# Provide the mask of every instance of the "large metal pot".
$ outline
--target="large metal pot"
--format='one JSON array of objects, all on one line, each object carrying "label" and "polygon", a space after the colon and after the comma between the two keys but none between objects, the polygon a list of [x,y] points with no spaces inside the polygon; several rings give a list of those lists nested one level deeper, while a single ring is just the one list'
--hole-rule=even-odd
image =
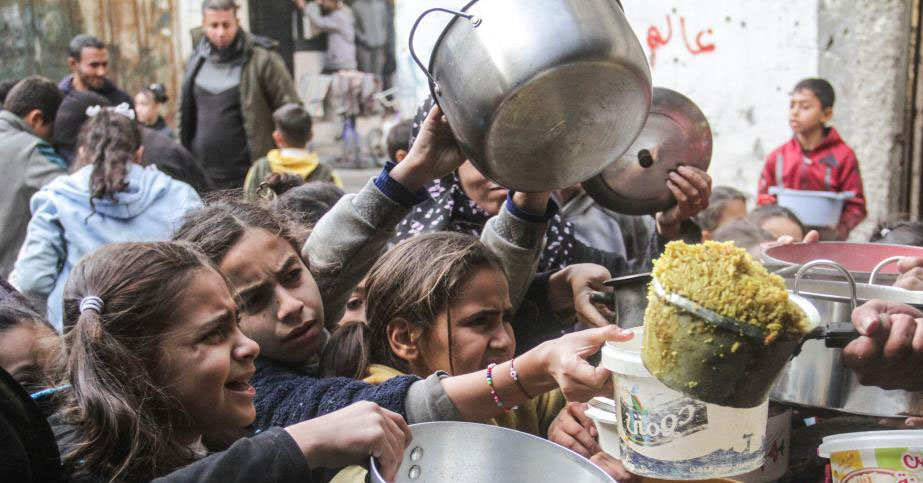
[{"label": "large metal pot", "polygon": [[423,13],[411,32],[410,47],[413,54],[413,34],[422,19],[432,11],[457,15],[444,29],[434,48],[428,69],[414,56],[419,66],[430,76],[433,95],[443,110],[464,153],[485,176],[505,186],[522,191],[547,191],[575,185],[593,176],[627,150],[643,128],[651,103],[651,75],[644,52],[616,0],[473,0],[459,12],[435,7]]},{"label": "large metal pot", "polygon": [[[453,422],[433,422],[410,425],[414,440],[406,450],[395,483],[446,483],[453,482],[476,483],[532,483],[540,481],[578,483],[616,483],[610,477],[589,461],[574,452],[541,438],[517,431],[500,427],[473,423]],[[373,458],[370,465],[370,480],[374,483],[384,483]]]},{"label": "large metal pot", "polygon": [[[910,415],[923,416],[923,398],[920,394],[897,390],[889,391],[874,387],[860,385],[854,373],[841,365],[841,350],[827,348],[824,342],[811,340],[804,343],[799,354],[791,362],[773,389],[770,397],[776,401],[806,406],[830,409],[856,414],[883,417],[894,417]],[[904,303],[923,308],[923,292],[908,291],[900,288],[860,283],[856,284],[856,300],[852,301],[848,281],[837,281],[825,279],[803,280],[796,284],[793,278],[785,277],[787,286],[808,300],[818,309],[823,323],[833,326],[850,323],[853,306],[874,299]]]}]

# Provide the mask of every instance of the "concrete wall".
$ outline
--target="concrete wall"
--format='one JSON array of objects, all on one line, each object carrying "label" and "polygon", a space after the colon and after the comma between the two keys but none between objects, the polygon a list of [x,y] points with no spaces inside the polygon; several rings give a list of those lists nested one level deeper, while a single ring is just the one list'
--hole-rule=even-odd
[{"label": "concrete wall", "polygon": [[838,95],[834,122],[841,134],[857,153],[869,202],[869,217],[856,234],[866,239],[878,221],[894,213],[899,193],[899,174],[903,145],[903,119],[910,39],[910,0],[878,0],[861,4],[848,0],[819,0],[818,5],[818,19],[819,73],[833,83]]}]

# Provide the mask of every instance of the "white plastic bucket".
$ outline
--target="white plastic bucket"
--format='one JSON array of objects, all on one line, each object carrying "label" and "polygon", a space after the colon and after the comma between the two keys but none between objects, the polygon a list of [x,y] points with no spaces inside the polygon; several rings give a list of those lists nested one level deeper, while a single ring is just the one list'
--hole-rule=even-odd
[{"label": "white plastic bucket", "polygon": [[768,413],[768,401],[754,408],[736,409],[704,403],[667,388],[650,374],[641,361],[642,326],[630,330],[636,334],[629,342],[607,343],[602,352],[602,366],[613,372],[614,404],[621,445],[618,451],[601,443],[602,449],[613,455],[618,454],[626,469],[637,475],[672,480],[690,480],[725,477],[743,474],[763,466],[766,451],[764,447]]},{"label": "white plastic bucket", "polygon": [[836,226],[840,219],[845,201],[855,196],[855,192],[834,192],[786,189],[775,186],[769,188],[769,192],[777,197],[777,204],[793,211],[804,225],[821,227]]},{"label": "white plastic bucket", "polygon": [[830,458],[832,479],[833,483],[885,483],[918,482],[923,481],[923,430],[896,430],[850,433],[825,437],[818,450],[820,457]]},{"label": "white plastic bucket", "polygon": [[[600,445],[607,453],[616,458],[620,458],[620,449],[621,441],[618,429],[617,413],[595,407],[591,404],[584,413],[593,420],[598,431],[598,441]],[[608,398],[598,397],[593,399],[600,401],[607,407],[614,407],[615,401]]]},{"label": "white plastic bucket", "polygon": [[766,452],[765,462],[763,466],[746,474],[733,477],[734,480],[743,483],[762,483],[773,482],[783,477],[789,468],[790,451],[791,421],[792,409],[776,406],[777,411],[773,414],[774,407],[770,407],[770,415],[768,419],[767,430],[764,445]]}]

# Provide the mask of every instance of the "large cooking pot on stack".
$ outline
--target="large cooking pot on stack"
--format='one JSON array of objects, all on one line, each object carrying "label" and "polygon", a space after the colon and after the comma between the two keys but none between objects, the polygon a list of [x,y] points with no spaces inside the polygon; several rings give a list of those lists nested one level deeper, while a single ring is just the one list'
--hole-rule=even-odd
[{"label": "large cooking pot on stack", "polygon": [[[578,483],[616,483],[611,478],[587,459],[563,447],[529,434],[496,426],[459,422],[432,422],[410,425],[413,440],[405,452],[395,483],[441,483],[454,482],[477,483],[532,483],[540,481]],[[374,483],[385,483],[378,470],[376,461],[372,458],[370,466],[370,481]]]},{"label": "large cooking pot on stack", "polygon": [[[435,7],[424,12],[411,29],[410,52],[431,81],[431,92],[445,114],[461,149],[485,176],[507,187],[523,191],[548,191],[575,185],[595,175],[629,148],[645,123],[651,104],[651,78],[647,60],[617,1],[611,0],[474,0],[458,11]],[[427,69],[414,52],[414,34],[422,19],[435,12],[454,16],[438,37]]]},{"label": "large cooking pot on stack", "polygon": [[[772,390],[771,398],[776,401],[799,405],[836,410],[854,414],[883,417],[923,416],[923,397],[918,393],[896,390],[888,391],[875,387],[861,385],[853,372],[842,366],[841,359],[842,350],[829,348],[823,341],[809,340],[803,344],[800,352],[790,363]],[[828,264],[826,268],[842,273],[839,280],[834,280],[830,271],[818,278],[795,280],[793,275],[784,276],[788,288],[809,301],[819,311],[822,322],[832,327],[851,327],[851,314],[856,305],[874,299],[903,303],[923,308],[923,293],[874,283],[879,271],[902,258],[898,256],[879,261],[871,271],[868,283],[857,283],[851,272],[836,263]],[[855,253],[854,258],[863,258],[861,254]],[[859,264],[853,263],[852,268],[861,268]],[[854,283],[855,291],[850,287]]]}]

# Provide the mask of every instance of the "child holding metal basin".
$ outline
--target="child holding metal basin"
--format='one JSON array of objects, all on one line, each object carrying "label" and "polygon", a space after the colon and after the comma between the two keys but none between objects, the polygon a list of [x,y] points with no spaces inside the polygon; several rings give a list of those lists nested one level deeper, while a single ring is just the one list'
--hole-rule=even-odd
[{"label": "child holding metal basin", "polygon": [[[510,290],[500,259],[477,239],[469,235],[450,232],[440,232],[417,236],[399,243],[376,262],[366,280],[368,325],[357,323],[338,328],[324,354],[361,354],[341,361],[337,371],[340,375],[359,375],[368,383],[379,384],[410,374],[424,377],[437,371],[455,375],[479,375],[494,404],[492,418],[479,418],[490,423],[536,435],[573,448],[566,426],[573,417],[566,410],[559,425],[555,419],[567,403],[561,390],[536,387],[529,382],[528,368],[532,352],[514,358],[516,341],[511,324]],[[572,431],[583,436],[578,452],[589,458],[601,450],[590,432]],[[336,481],[363,481],[364,471],[357,468],[342,473]],[[621,482],[632,477],[615,462],[604,468]],[[606,269],[593,266],[572,266],[574,270]],[[546,351],[557,341],[539,346],[535,351]],[[549,283],[560,284],[567,274],[563,273]]]}]

